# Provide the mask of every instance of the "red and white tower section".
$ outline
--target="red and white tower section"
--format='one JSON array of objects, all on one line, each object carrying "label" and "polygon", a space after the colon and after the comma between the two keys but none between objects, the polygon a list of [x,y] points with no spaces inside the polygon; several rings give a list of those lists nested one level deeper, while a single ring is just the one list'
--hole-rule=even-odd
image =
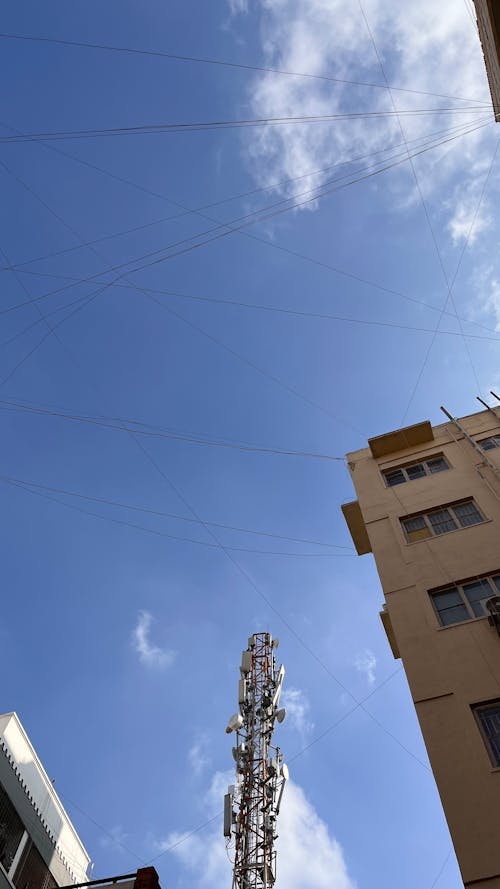
[{"label": "red and white tower section", "polygon": [[279,642],[268,633],[255,633],[248,639],[248,648],[242,654],[238,692],[239,712],[232,716],[226,729],[227,733],[235,733],[236,743],[232,751],[236,766],[236,783],[230,786],[224,800],[224,835],[230,844],[234,840],[234,857],[232,889],[272,889],[276,878],[276,857],[277,821],[288,771],[279,748],[271,744],[275,722],[281,723],[285,717],[285,710],[278,708],[285,670],[283,666],[276,667],[275,652]]}]

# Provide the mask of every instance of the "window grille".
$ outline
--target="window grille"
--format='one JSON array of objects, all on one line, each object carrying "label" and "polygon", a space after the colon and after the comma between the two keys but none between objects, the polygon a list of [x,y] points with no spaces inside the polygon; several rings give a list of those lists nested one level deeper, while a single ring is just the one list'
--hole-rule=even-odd
[{"label": "window grille", "polygon": [[477,706],[473,708],[478,722],[492,762],[493,766],[500,766],[500,699],[485,705]]},{"label": "window grille", "polygon": [[489,613],[486,607],[486,601],[500,592],[500,574],[493,574],[473,581],[461,583],[430,593],[431,599],[441,625],[446,626],[480,617],[487,617]]},{"label": "window grille", "polygon": [[2,785],[0,783],[0,861],[7,873],[9,870],[24,833],[24,825],[17,813],[15,808]]},{"label": "window grille", "polygon": [[457,529],[461,527],[467,527],[484,522],[484,518],[472,500],[432,510],[417,516],[401,518],[400,520],[408,541],[413,542],[433,536],[437,536]]},{"label": "window grille", "polygon": [[443,455],[437,455],[437,456],[412,464],[383,471],[383,476],[387,486],[392,487],[410,481],[414,480],[449,469],[449,465]]}]

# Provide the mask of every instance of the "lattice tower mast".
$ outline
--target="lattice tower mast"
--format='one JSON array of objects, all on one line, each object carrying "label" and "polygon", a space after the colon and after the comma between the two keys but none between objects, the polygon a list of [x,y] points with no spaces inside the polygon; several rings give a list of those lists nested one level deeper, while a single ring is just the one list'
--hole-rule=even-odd
[{"label": "lattice tower mast", "polygon": [[226,729],[227,733],[236,732],[236,745],[232,750],[236,765],[236,784],[229,787],[224,802],[224,835],[229,843],[234,839],[233,889],[271,889],[276,878],[276,852],[274,844],[277,837],[276,826],[285,783],[288,778],[288,769],[284,763],[280,749],[271,744],[275,721],[282,722],[285,716],[285,709],[279,709],[279,700],[285,671],[283,665],[277,670],[274,653],[279,641],[267,633],[255,633],[248,640],[248,649],[242,653],[238,691],[239,713],[232,716]]}]

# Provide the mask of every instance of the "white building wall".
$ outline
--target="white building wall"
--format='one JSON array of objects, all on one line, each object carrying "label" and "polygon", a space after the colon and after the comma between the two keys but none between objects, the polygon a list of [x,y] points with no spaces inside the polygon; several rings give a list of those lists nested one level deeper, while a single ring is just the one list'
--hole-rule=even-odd
[{"label": "white building wall", "polygon": [[[9,779],[10,788],[5,787],[17,809],[18,807],[13,795],[18,797],[17,802],[21,803],[20,795],[27,798],[31,806],[30,824],[26,824],[26,799],[22,800],[24,812],[19,813],[36,845],[50,843],[51,849],[48,857],[47,848],[39,850],[46,861],[55,878],[60,884],[69,883],[84,882],[89,879],[90,859],[27,735],[19,719],[15,713],[0,714],[0,746],[6,758],[2,758],[4,775],[0,774],[0,779],[5,785],[5,779]],[[12,776],[4,773],[9,767],[16,777],[16,782],[12,782]]]}]

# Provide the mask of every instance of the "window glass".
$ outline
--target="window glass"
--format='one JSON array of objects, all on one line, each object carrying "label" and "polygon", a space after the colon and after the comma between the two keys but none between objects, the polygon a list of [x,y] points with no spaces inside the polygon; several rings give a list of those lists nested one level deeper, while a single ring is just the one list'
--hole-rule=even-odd
[{"label": "window glass", "polygon": [[473,525],[481,522],[484,520],[474,504],[471,502],[469,503],[461,504],[454,507],[454,511],[462,527]]},{"label": "window glass", "polygon": [[443,457],[438,457],[427,461],[427,467],[430,473],[437,473],[448,469],[448,465]]},{"label": "window glass", "polygon": [[457,588],[451,588],[442,592],[433,595],[432,597],[442,625],[448,625],[466,620],[468,620],[470,616]]},{"label": "window glass", "polygon": [[431,533],[422,516],[404,520],[403,524],[407,534],[408,539],[410,542],[426,538],[431,536]]},{"label": "window glass", "polygon": [[391,471],[385,473],[385,477],[386,481],[389,486],[394,486],[405,482],[406,480],[402,470],[398,469],[397,470]]},{"label": "window glass", "polygon": [[482,449],[486,451],[500,446],[500,437],[496,436],[492,436],[481,441],[479,443]]},{"label": "window glass", "polygon": [[429,514],[428,517],[433,529],[434,533],[438,535],[456,529],[457,526],[453,518],[448,509],[443,509],[441,510],[437,510]]},{"label": "window glass", "polygon": [[492,705],[476,708],[476,713],[482,728],[485,737],[492,761],[495,766],[500,766],[500,700]]},{"label": "window glass", "polygon": [[461,604],[439,612],[439,617],[443,626],[446,626],[465,621],[470,619],[470,616],[465,605]]},{"label": "window glass", "polygon": [[483,602],[492,596],[492,589],[487,579],[482,579],[465,585],[464,584],[463,589],[467,599],[476,617],[482,617],[487,613],[485,607],[483,607]]},{"label": "window glass", "polygon": [[492,578],[493,582],[497,588],[497,589],[500,594],[500,575],[497,575]]},{"label": "window glass", "polygon": [[424,467],[422,464],[416,464],[411,466],[406,467],[406,472],[408,476],[409,480],[417,479],[426,475]]}]

